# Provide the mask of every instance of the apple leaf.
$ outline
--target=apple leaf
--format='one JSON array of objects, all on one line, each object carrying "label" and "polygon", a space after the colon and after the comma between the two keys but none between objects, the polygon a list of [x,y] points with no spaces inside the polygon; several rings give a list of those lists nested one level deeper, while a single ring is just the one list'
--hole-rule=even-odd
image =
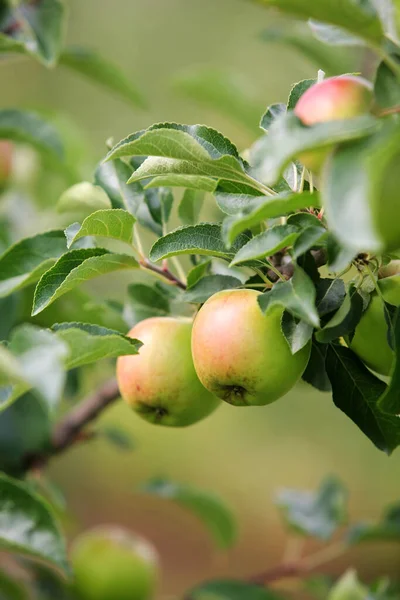
[{"label": "apple leaf", "polygon": [[262,311],[266,313],[277,305],[283,306],[288,311],[295,317],[304,321],[313,327],[319,327],[320,322],[318,313],[315,305],[316,295],[314,284],[305,271],[296,265],[293,276],[289,281],[278,281],[271,290],[266,293],[259,296],[258,301]]},{"label": "apple leaf", "polygon": [[26,36],[32,39],[26,41],[26,46],[30,52],[34,52],[47,66],[52,66],[57,62],[63,40],[63,29],[66,10],[63,0],[42,0],[38,3],[22,2],[19,7],[18,16],[24,20],[28,26],[29,34]]},{"label": "apple leaf", "polygon": [[142,284],[132,284],[128,286],[128,298],[125,304],[124,311],[124,317],[131,328],[137,323],[147,318],[154,317],[166,316],[170,314],[170,300],[162,288],[155,286],[150,286]]},{"label": "apple leaf", "polygon": [[0,597],[2,597],[6,600],[29,600],[29,594],[28,590],[25,585],[16,579],[12,578],[6,571],[0,570]]},{"label": "apple leaf", "polygon": [[137,107],[144,108],[146,104],[141,93],[138,90],[117,66],[93,51],[83,47],[77,46],[72,46],[64,49],[61,53],[59,63],[64,66],[82,75],[119,96],[122,99]]},{"label": "apple leaf", "polygon": [[253,238],[238,251],[231,263],[232,266],[240,264],[251,260],[262,259],[271,256],[280,250],[286,247],[291,246],[299,234],[298,228],[293,225],[286,224],[284,225],[276,225],[258,235]]},{"label": "apple leaf", "polygon": [[0,546],[3,550],[18,553],[44,562],[65,574],[69,574],[66,552],[66,546],[51,508],[41,497],[33,493],[28,486],[1,473],[0,478]]},{"label": "apple leaf", "polygon": [[35,282],[42,276],[67,249],[65,236],[63,230],[55,230],[25,238],[11,246],[0,257],[0,297],[6,296]]},{"label": "apple leaf", "polygon": [[310,19],[309,25],[312,32],[316,39],[324,43],[335,46],[364,46],[365,42],[362,38],[350,34],[342,28]]},{"label": "apple leaf", "polygon": [[[400,88],[398,79],[385,61],[382,61],[378,67],[376,74],[374,88],[375,97],[377,102],[382,109],[394,107],[400,105]],[[393,54],[392,59],[399,64],[399,57]]]},{"label": "apple leaf", "polygon": [[204,198],[204,194],[202,190],[189,188],[185,190],[181,200],[178,207],[178,213],[179,217],[183,224],[188,225],[194,225],[198,221],[200,212],[203,204]]},{"label": "apple leaf", "polygon": [[62,143],[58,133],[52,125],[37,114],[31,112],[14,109],[5,109],[0,111],[0,138],[25,143],[31,145],[39,151],[46,154],[50,154],[55,157],[59,162],[63,157],[64,151]]},{"label": "apple leaf", "polygon": [[322,329],[315,334],[316,340],[324,344],[329,343],[346,335],[350,335],[354,331],[360,320],[363,312],[363,298],[352,285],[346,295],[340,307],[330,320],[326,323]]},{"label": "apple leaf", "polygon": [[346,520],[347,512],[347,491],[341,482],[336,477],[327,477],[316,492],[286,489],[278,493],[276,503],[281,510],[288,525],[298,533],[326,540],[330,539],[340,525]]},{"label": "apple leaf", "polygon": [[340,308],[346,295],[346,291],[344,281],[339,278],[333,279],[323,278],[319,280],[317,287],[317,292],[316,305],[320,317],[325,316]]},{"label": "apple leaf", "polygon": [[386,389],[386,385],[369,371],[351,350],[342,346],[331,344],[328,348],[326,360],[326,368],[332,387],[334,404],[347,415],[375,445],[379,449],[389,454],[400,444],[400,420],[396,417],[384,414],[378,407],[378,401]]},{"label": "apple leaf", "polygon": [[32,315],[38,314],[58,298],[83,282],[116,270],[138,268],[138,263],[133,257],[128,255],[111,253],[104,249],[97,248],[95,249],[83,249],[73,250],[65,254],[47,271],[43,274],[36,287],[33,303]]},{"label": "apple leaf", "polygon": [[192,590],[186,593],[185,597],[188,600],[282,600],[282,597],[264,587],[257,585],[240,581],[231,580],[217,580],[201,584]]},{"label": "apple leaf", "polygon": [[311,87],[316,83],[317,79],[306,79],[300,81],[293,85],[290,91],[288,100],[287,105],[287,110],[293,110],[297,104],[302,95]]},{"label": "apple leaf", "polygon": [[173,501],[184,508],[192,512],[195,516],[199,518],[209,531],[215,542],[220,548],[225,549],[232,547],[236,540],[237,536],[237,530],[235,518],[228,507],[216,496],[190,486],[177,483],[162,479],[154,479],[143,486],[142,490],[147,493],[169,500]]},{"label": "apple leaf", "polygon": [[79,239],[88,236],[99,236],[114,239],[132,245],[133,241],[133,229],[136,219],[128,212],[121,209],[106,209],[104,210],[99,210],[90,214],[83,222],[78,231],[72,236],[67,236],[68,244],[68,248]]},{"label": "apple leaf", "polygon": [[201,279],[187,291],[182,296],[182,300],[191,303],[203,303],[211,296],[220,291],[227,289],[233,289],[242,286],[242,282],[238,279],[232,276],[217,274],[205,276]]},{"label": "apple leaf", "polygon": [[312,343],[310,357],[306,368],[302,376],[302,379],[320,391],[325,392],[330,392],[332,388],[330,382],[325,365],[328,346],[326,345],[320,344],[313,338]]},{"label": "apple leaf", "polygon": [[80,183],[75,184],[63,192],[58,201],[57,206],[57,210],[62,213],[67,212],[73,212],[84,213],[86,216],[97,210],[111,208],[111,203],[108,196],[100,186],[96,186],[89,182],[84,181]]},{"label": "apple leaf", "polygon": [[294,354],[302,349],[303,347],[307,345],[313,334],[313,326],[295,317],[287,311],[284,311],[281,322],[281,328],[292,353]]},{"label": "apple leaf", "polygon": [[386,390],[379,401],[379,408],[386,414],[396,416],[399,421],[400,409],[400,308],[397,308],[392,320],[393,330],[393,340],[392,340],[395,351],[395,365],[392,369],[390,382]]},{"label": "apple leaf", "polygon": [[378,523],[359,523],[351,527],[348,532],[347,539],[351,544],[357,544],[362,542],[391,541],[400,541],[400,504],[398,503],[386,509],[381,519]]},{"label": "apple leaf", "polygon": [[176,255],[185,254],[194,254],[216,256],[230,261],[235,255],[239,248],[243,246],[249,239],[248,235],[242,234],[238,237],[232,247],[228,249],[224,243],[222,238],[221,225],[212,223],[202,223],[192,226],[183,226],[162,237],[155,242],[150,251],[150,260],[154,262]]},{"label": "apple leaf", "polygon": [[211,259],[206,259],[201,262],[192,268],[187,275],[187,290],[191,289],[201,278],[209,272],[211,265]]},{"label": "apple leaf", "polygon": [[285,104],[281,103],[275,103],[277,104],[270,105],[265,112],[262,117],[260,121],[260,128],[267,132],[272,124],[278,116],[286,112],[287,108]]}]

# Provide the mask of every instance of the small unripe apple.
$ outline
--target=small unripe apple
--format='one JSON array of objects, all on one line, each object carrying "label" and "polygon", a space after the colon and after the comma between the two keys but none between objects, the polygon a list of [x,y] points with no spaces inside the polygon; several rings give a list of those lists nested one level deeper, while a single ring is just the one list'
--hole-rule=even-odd
[{"label": "small unripe apple", "polygon": [[355,334],[349,346],[369,368],[377,373],[388,376],[390,373],[394,357],[393,352],[389,345],[387,336],[388,330],[388,326],[386,322],[383,303],[378,294],[374,293],[371,297],[370,303],[363,315],[355,331]]},{"label": "small unripe apple", "polygon": [[13,146],[11,142],[7,140],[0,140],[0,189],[4,187],[7,183],[10,177],[12,171],[13,155]]},{"label": "small unripe apple", "polygon": [[266,405],[286,394],[295,384],[301,376],[306,367],[310,351],[310,343],[293,356],[281,330],[281,321],[283,309],[276,307],[265,316],[257,303],[260,292],[253,290],[226,290],[218,293],[208,299],[195,318],[192,336],[192,352],[195,367],[200,380],[206,388],[223,400],[236,406],[257,405]]},{"label": "small unripe apple", "polygon": [[378,284],[384,300],[390,304],[396,306],[400,306],[400,260],[393,260],[387,265],[383,267],[379,270],[379,275]]},{"label": "small unripe apple", "polygon": [[203,387],[198,378],[194,369],[190,346],[191,342],[192,320],[187,318],[156,317],[144,320],[135,325],[128,335],[143,342],[138,355],[120,356],[117,362],[117,378],[121,395],[137,414],[151,423],[178,427],[190,425],[209,415],[219,404],[219,400]]},{"label": "small unripe apple", "polygon": [[148,600],[153,599],[157,581],[158,561],[156,552],[151,544],[146,540],[118,526],[100,526],[81,534],[75,541],[71,550],[71,558],[74,574],[74,588],[81,600]]},{"label": "small unripe apple", "polygon": [[[329,121],[350,119],[369,112],[372,106],[373,92],[372,84],[363,78],[349,75],[328,78],[310,87],[300,98],[294,108],[294,112],[304,125],[312,125]],[[331,149],[327,148],[302,154],[299,158],[306,168],[317,173],[319,172]]]}]

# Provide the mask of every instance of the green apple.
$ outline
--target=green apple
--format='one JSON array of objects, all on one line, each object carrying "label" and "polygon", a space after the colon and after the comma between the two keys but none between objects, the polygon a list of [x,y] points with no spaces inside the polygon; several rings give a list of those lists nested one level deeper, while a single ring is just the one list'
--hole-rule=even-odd
[{"label": "green apple", "polygon": [[377,373],[384,375],[389,375],[391,370],[394,355],[389,345],[387,336],[388,328],[385,317],[384,310],[384,305],[380,297],[375,292],[371,297],[370,303],[363,315],[355,331],[355,334],[349,346],[368,367]]},{"label": "green apple", "polygon": [[119,357],[117,363],[117,379],[122,397],[134,410],[139,415],[149,422],[169,426],[179,427],[193,424],[210,414],[219,404],[219,400],[204,388],[196,375],[190,350],[192,326],[192,320],[187,318],[157,317],[142,320],[127,334],[144,342],[137,355]]},{"label": "green apple", "polygon": [[120,527],[114,526],[102,526],[82,533],[75,541],[71,550],[71,558],[74,574],[74,588],[82,600],[149,600],[154,597],[157,580],[158,566],[157,554],[149,542]]},{"label": "green apple", "polygon": [[387,265],[383,267],[379,270],[379,274],[378,285],[385,301],[394,306],[400,306],[400,260],[393,260]]},{"label": "green apple", "polygon": [[266,315],[262,313],[258,303],[259,291],[245,289],[243,290],[225,290],[214,295],[203,305],[195,319],[192,336],[192,351],[195,368],[200,380],[208,390],[227,402],[236,406],[257,405],[266,405],[276,400],[288,392],[300,378],[307,365],[310,351],[310,343],[293,356],[281,330],[281,320],[283,309],[276,307]]},{"label": "green apple", "polygon": [[[310,126],[315,124],[329,121],[350,119],[370,111],[373,97],[373,85],[363,78],[349,75],[336,77],[328,78],[312,86],[301,96],[294,109],[296,116],[306,125]],[[329,148],[305,153],[299,157],[302,163],[310,170],[318,173],[326,159],[331,149]]]}]

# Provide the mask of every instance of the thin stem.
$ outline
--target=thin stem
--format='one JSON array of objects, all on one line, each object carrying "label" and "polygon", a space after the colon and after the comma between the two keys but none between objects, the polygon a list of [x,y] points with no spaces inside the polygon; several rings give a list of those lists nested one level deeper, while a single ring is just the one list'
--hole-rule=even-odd
[{"label": "thin stem", "polygon": [[282,561],[286,564],[288,563],[293,564],[301,559],[302,551],[304,547],[304,539],[297,537],[291,537],[288,541],[285,549]]},{"label": "thin stem", "polygon": [[173,274],[169,269],[165,269],[156,265],[152,263],[146,258],[142,258],[140,261],[140,266],[144,269],[148,271],[152,272],[156,274],[160,277],[165,279],[171,283],[175,285],[181,289],[186,290],[186,284],[180,279]]},{"label": "thin stem", "polygon": [[293,163],[292,166],[294,172],[294,176],[293,191],[297,192],[298,182],[298,173],[296,164]]},{"label": "thin stem", "polygon": [[303,168],[300,182],[299,189],[299,193],[302,193],[304,189],[305,177],[306,172],[306,168],[304,166]]},{"label": "thin stem", "polygon": [[267,288],[272,288],[273,286],[272,282],[268,279],[268,278],[262,271],[262,270],[255,267],[253,267],[253,269],[265,283]]},{"label": "thin stem", "polygon": [[303,568],[309,571],[313,570],[327,563],[332,561],[340,556],[346,552],[348,548],[347,544],[342,541],[340,541],[325,548],[303,559],[302,562]]},{"label": "thin stem", "polygon": [[143,246],[140,235],[138,229],[137,224],[135,224],[134,229],[134,235],[135,245],[138,253],[141,259],[145,258],[145,254]]},{"label": "thin stem", "polygon": [[377,115],[378,117],[382,117],[389,116],[391,115],[400,113],[400,105],[396,105],[396,106],[391,107],[378,112]]},{"label": "thin stem", "polygon": [[186,283],[186,274],[177,256],[173,256],[172,259],[173,264],[181,280]]},{"label": "thin stem", "polygon": [[276,274],[279,279],[285,282],[286,281],[287,281],[285,277],[283,275],[279,270],[279,269],[274,266],[271,262],[268,262],[268,267],[272,272]]},{"label": "thin stem", "polygon": [[309,181],[310,193],[313,194],[314,192],[314,188],[313,175],[311,171],[308,172],[309,177]]}]

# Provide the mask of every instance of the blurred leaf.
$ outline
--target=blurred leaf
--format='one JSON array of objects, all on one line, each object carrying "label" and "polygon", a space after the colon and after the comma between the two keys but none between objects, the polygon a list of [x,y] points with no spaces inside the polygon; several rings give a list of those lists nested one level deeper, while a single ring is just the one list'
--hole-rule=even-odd
[{"label": "blurred leaf", "polygon": [[147,190],[155,187],[157,188],[161,186],[174,187],[181,187],[202,192],[214,192],[218,185],[218,181],[211,177],[199,175],[191,175],[175,173],[176,174],[159,175],[147,182],[143,189]]},{"label": "blurred leaf", "polygon": [[211,264],[211,259],[206,259],[192,268],[187,275],[187,290],[191,289],[197,282],[209,272]]},{"label": "blurred leaf", "polygon": [[293,245],[292,256],[296,259],[308,251],[315,247],[326,247],[327,230],[322,226],[310,226],[303,230],[295,241]]},{"label": "blurred leaf", "polygon": [[200,212],[203,205],[204,197],[203,191],[196,189],[186,189],[179,204],[178,209],[178,215],[183,224],[188,225],[193,225],[198,221]]},{"label": "blurred leaf", "polygon": [[349,290],[345,297],[340,307],[330,320],[324,326],[320,331],[316,332],[316,340],[324,344],[329,343],[354,331],[360,320],[363,312],[363,299],[353,286]]},{"label": "blurred leaf", "polygon": [[79,239],[88,236],[97,236],[111,238],[132,245],[133,241],[133,229],[135,222],[135,218],[127,211],[120,209],[107,209],[105,210],[98,210],[86,217],[79,229],[72,237],[68,236],[68,228],[66,232],[68,243],[68,249]]},{"label": "blurred leaf", "polygon": [[311,205],[318,206],[318,194],[310,194],[306,192],[302,194],[283,194],[271,197],[255,197],[237,196],[237,202],[234,194],[217,194],[216,197],[219,207],[224,206],[226,210],[231,210],[227,205],[236,206],[243,206],[235,214],[226,218],[223,223],[223,236],[227,243],[231,244],[240,233],[268,219],[276,218],[307,207]]},{"label": "blurred leaf", "polygon": [[194,254],[215,256],[229,260],[233,258],[239,248],[249,240],[248,236],[244,234],[240,235],[236,240],[232,248],[228,249],[225,245],[222,239],[221,228],[220,224],[208,223],[201,223],[193,226],[184,226],[179,228],[157,240],[150,250],[150,260],[156,262],[160,260],[171,256],[183,254]]},{"label": "blurred leaf", "polygon": [[242,282],[238,279],[232,276],[215,274],[216,275],[206,275],[181,296],[183,301],[191,303],[203,303],[211,296],[220,291],[227,289],[233,289],[242,286]]},{"label": "blurred leaf", "polygon": [[5,253],[0,257],[0,297],[8,295],[13,292],[37,281],[54,263],[67,249],[65,236],[63,230],[54,230],[23,239],[7,249]]},{"label": "blurred leaf", "polygon": [[321,484],[318,490],[314,492],[287,489],[280,492],[277,497],[276,502],[283,512],[286,521],[296,532],[326,540],[330,539],[337,529],[346,520],[347,504],[347,491],[341,482],[336,477],[328,477]]},{"label": "blurred leaf", "polygon": [[319,318],[315,303],[316,294],[313,282],[303,270],[297,266],[291,279],[285,282],[279,281],[275,284],[271,290],[266,293],[259,296],[258,301],[262,311],[266,313],[276,305],[282,306],[294,316],[304,321],[314,327],[319,327]]},{"label": "blurred leaf", "polygon": [[369,251],[374,252],[382,251],[386,247],[398,247],[400,230],[398,220],[392,216],[397,208],[398,198],[397,194],[398,174],[395,166],[399,160],[400,125],[395,122],[387,122],[381,132],[365,140],[347,144],[339,147],[333,154],[324,171],[323,180],[322,195],[329,227],[340,243],[354,253]]},{"label": "blurred leaf", "polygon": [[326,576],[322,575],[314,575],[303,582],[304,587],[307,593],[308,593],[316,600],[326,600],[329,592],[332,586],[332,582],[330,578]]},{"label": "blurred leaf", "polygon": [[88,182],[82,182],[72,186],[63,192],[58,201],[57,206],[57,210],[62,213],[67,212],[81,212],[87,215],[97,210],[111,208],[111,203],[107,195],[100,186],[96,186]]},{"label": "blurred leaf", "polygon": [[302,376],[302,379],[320,391],[325,392],[330,392],[332,388],[330,382],[325,365],[327,350],[327,346],[319,344],[316,340],[313,339],[311,348],[311,352],[308,364]]},{"label": "blurred leaf", "polygon": [[347,538],[350,544],[355,544],[366,541],[378,542],[381,541],[393,541],[400,542],[400,503],[397,503],[386,509],[379,523],[360,523],[350,527]]},{"label": "blurred leaf", "polygon": [[152,317],[167,316],[170,312],[170,302],[168,296],[155,286],[150,286],[142,284],[132,284],[128,286],[128,298],[125,305],[124,312],[125,319],[129,323],[130,327],[143,320]]},{"label": "blurred leaf", "polygon": [[67,561],[65,544],[50,507],[45,501],[31,492],[27,486],[4,475],[0,475],[0,546],[5,550],[23,554],[46,562],[65,573],[69,572]]},{"label": "blurred leaf", "polygon": [[0,600],[29,600],[29,594],[28,590],[25,585],[9,574],[2,570],[0,572]]},{"label": "blurred leaf", "polygon": [[201,584],[186,594],[187,600],[279,600],[281,597],[263,587],[239,581],[218,580]]},{"label": "blurred leaf", "polygon": [[99,84],[134,106],[142,108],[146,108],[146,103],[138,89],[133,85],[128,77],[117,66],[95,52],[86,48],[76,46],[74,47],[69,47],[63,50],[60,57],[60,64],[70,69],[83,75],[94,82]]},{"label": "blurred leaf", "polygon": [[[65,14],[65,4],[60,0],[40,0],[40,2],[23,2],[19,5],[17,17],[22,16],[30,28],[25,42],[26,47],[30,52],[34,52],[46,65],[53,66],[57,61],[63,40],[63,34]],[[32,36],[32,40],[28,39]]]},{"label": "blurred leaf", "polygon": [[378,407],[378,401],[386,389],[386,385],[372,374],[363,364],[359,358],[349,349],[338,345],[330,345],[327,352],[326,366],[333,392],[333,400],[336,406],[348,416],[374,444],[377,448],[389,454],[400,444],[400,423],[399,418],[383,414]]},{"label": "blurred leaf", "polygon": [[342,28],[319,22],[311,19],[309,25],[314,36],[320,41],[329,45],[336,46],[364,46],[365,42],[362,38],[348,33]]},{"label": "blurred leaf", "polygon": [[365,586],[360,583],[354,570],[350,569],[343,575],[333,588],[330,593],[327,600],[371,600],[368,590]]},{"label": "blurred leaf", "polygon": [[260,103],[255,100],[254,96],[250,91],[249,83],[238,74],[224,70],[208,69],[197,69],[191,68],[189,73],[178,75],[175,82],[175,88],[195,102],[203,104],[216,110],[224,116],[243,125],[251,132],[257,131],[257,123],[262,107]]},{"label": "blurred leaf", "polygon": [[[393,339],[391,341],[395,351],[395,361],[394,366],[391,371],[391,378],[388,386],[385,392],[379,401],[379,406],[380,410],[387,414],[396,416],[398,417],[400,413],[400,308],[397,308],[390,323],[392,331]],[[387,309],[388,305],[386,305],[385,312]]]},{"label": "blurred leaf", "polygon": [[[378,67],[375,78],[374,91],[376,101],[382,109],[400,105],[400,88],[398,79],[393,72],[391,68],[387,65],[385,61],[382,61]],[[390,56],[394,61],[399,62],[399,57],[395,55]]]},{"label": "blurred leaf", "polygon": [[302,95],[311,87],[316,83],[317,79],[305,79],[293,85],[290,92],[287,105],[287,110],[293,110],[297,104]]},{"label": "blurred leaf", "polygon": [[171,213],[174,197],[170,189],[165,187],[159,187],[156,189],[145,189],[145,201],[155,222],[162,226],[164,224],[168,223]]},{"label": "blurred leaf", "polygon": [[63,159],[64,152],[62,142],[56,129],[47,121],[35,113],[13,109],[0,110],[0,138],[25,143],[31,145],[39,151],[54,156],[58,161]]},{"label": "blurred leaf", "polygon": [[174,502],[190,511],[199,518],[209,531],[215,542],[220,548],[225,549],[229,548],[235,543],[237,536],[237,531],[235,518],[228,507],[217,497],[211,494],[187,485],[185,485],[162,479],[153,479],[142,487],[145,492]]},{"label": "blurred leaf", "polygon": [[253,238],[240,248],[230,265],[235,265],[252,260],[265,258],[271,256],[280,250],[284,248],[292,245],[299,233],[297,227],[287,224],[282,225],[276,225],[270,228]]},{"label": "blurred leaf", "polygon": [[339,278],[333,279],[323,278],[319,280],[317,287],[317,293],[316,304],[320,317],[324,316],[340,308],[343,302],[346,292],[344,281]]},{"label": "blurred leaf", "polygon": [[281,327],[284,335],[293,355],[307,345],[311,338],[313,333],[313,327],[308,323],[296,318],[285,310],[282,316]]},{"label": "blurred leaf", "polygon": [[83,323],[57,323],[52,328],[60,339],[66,343],[70,351],[69,357],[66,362],[66,368],[70,369],[106,358],[113,358],[122,355],[128,355],[137,354],[142,342],[124,335],[117,331],[95,325]]},{"label": "blurred leaf", "polygon": [[104,249],[97,248],[95,249],[83,249],[73,250],[65,254],[42,276],[37,285],[35,292],[33,306],[32,315],[36,315],[62,295],[66,293],[83,282],[98,276],[106,274],[117,270],[137,268],[139,263],[131,256],[120,254],[111,253]]},{"label": "blurred leaf", "polygon": [[316,2],[313,0],[257,0],[262,4],[268,7],[276,7],[284,11],[306,19],[310,18],[329,23],[346,29],[364,38],[368,41],[374,44],[380,44],[383,40],[383,29],[377,13],[371,0],[342,0],[339,5],[337,0],[325,0],[322,2]]},{"label": "blurred leaf", "polygon": [[379,126],[378,121],[368,114],[351,119],[336,121],[330,121],[309,126],[304,126],[293,112],[288,112],[277,118],[271,126],[265,146],[265,153],[262,165],[257,171],[258,179],[271,186],[277,182],[285,167],[294,159],[306,151],[329,147],[335,144],[365,137],[376,131]]},{"label": "blurred leaf", "polygon": [[356,251],[343,246],[330,231],[327,233],[326,244],[327,257],[328,261],[327,264],[331,272],[339,273],[351,264],[352,260],[356,257],[357,253]]},{"label": "blurred leaf", "polygon": [[107,426],[96,430],[96,433],[99,434],[114,446],[119,449],[123,451],[131,451],[135,449],[135,443],[130,433],[118,427]]},{"label": "blurred leaf", "polygon": [[266,111],[263,115],[260,122],[260,128],[267,132],[272,124],[278,116],[286,112],[286,105],[281,103],[277,103],[269,106]]}]

